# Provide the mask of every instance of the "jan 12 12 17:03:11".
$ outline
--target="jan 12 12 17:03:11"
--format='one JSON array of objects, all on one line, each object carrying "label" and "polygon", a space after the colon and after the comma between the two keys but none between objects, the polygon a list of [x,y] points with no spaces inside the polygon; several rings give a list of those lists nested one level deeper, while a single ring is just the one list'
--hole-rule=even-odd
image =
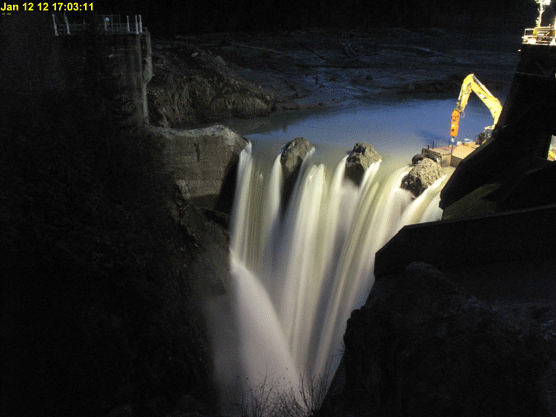
[{"label": "jan 12 12 17:03:11", "polygon": [[[23,10],[29,12],[35,11],[50,12],[48,11],[57,12],[82,11],[93,11],[93,3],[65,2],[56,2],[50,3],[44,2],[40,3],[23,3],[21,6]],[[3,4],[6,6],[7,2]],[[2,10],[1,6],[0,10]]]}]

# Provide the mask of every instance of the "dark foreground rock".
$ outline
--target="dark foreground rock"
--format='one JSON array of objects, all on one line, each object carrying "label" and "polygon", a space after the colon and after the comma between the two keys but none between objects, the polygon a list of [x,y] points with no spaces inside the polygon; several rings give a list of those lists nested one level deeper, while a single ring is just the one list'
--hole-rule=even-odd
[{"label": "dark foreground rock", "polygon": [[[126,130],[113,125],[103,126],[104,112],[91,122],[77,118],[71,107],[38,106],[29,110],[33,124],[21,115],[11,125],[2,125],[3,164],[0,168],[0,184],[3,192],[0,204],[3,252],[1,334],[2,416],[164,417],[170,412],[211,414],[216,411],[217,395],[213,380],[213,358],[205,310],[207,301],[222,294],[228,286],[228,237],[225,227],[227,215],[213,210],[228,171],[244,140],[224,129],[202,130],[203,134]],[[197,206],[193,202],[203,202],[202,194],[207,193],[213,205]],[[208,134],[219,130],[221,135]]]},{"label": "dark foreground rock", "polygon": [[232,117],[244,118],[268,115],[273,110],[275,101],[271,94],[246,81],[230,70],[222,58],[192,47],[183,41],[175,41],[171,46],[159,41],[154,44],[153,54],[154,76],[149,84],[148,101],[150,123],[156,126],[169,127],[180,127],[194,124],[205,123]]},{"label": "dark foreground rock", "polygon": [[419,160],[407,175],[402,179],[401,188],[411,191],[416,198],[421,194],[436,181],[445,175],[445,174],[440,165],[431,159],[427,158]]},{"label": "dark foreground rock", "polygon": [[355,184],[360,185],[367,169],[375,162],[379,162],[382,158],[370,143],[362,142],[360,143],[356,143],[346,162],[345,175],[352,180]]},{"label": "dark foreground rock", "polygon": [[358,416],[369,415],[395,417],[400,416],[552,416],[556,405],[556,372],[555,359],[556,335],[553,321],[546,319],[547,308],[534,309],[534,314],[521,315],[518,308],[493,307],[460,290],[432,266],[425,264],[411,264],[401,276],[390,276],[376,282],[366,306],[352,313],[344,338],[345,347],[344,362],[345,382],[340,386],[333,386],[318,416]]}]

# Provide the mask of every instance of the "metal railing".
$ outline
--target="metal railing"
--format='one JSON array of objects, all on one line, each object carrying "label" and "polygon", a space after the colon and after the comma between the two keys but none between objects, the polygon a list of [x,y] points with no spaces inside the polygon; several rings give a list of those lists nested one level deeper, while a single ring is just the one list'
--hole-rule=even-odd
[{"label": "metal railing", "polygon": [[[120,22],[119,16],[111,15],[102,16],[103,23],[97,24],[97,30],[102,33],[109,34],[140,34],[146,32],[147,28],[142,25],[141,15],[134,15],[134,22],[130,22],[130,18],[128,15],[125,23]],[[52,14],[54,30],[55,36],[70,35],[85,31],[89,25],[84,22],[82,23],[69,23],[67,17],[64,12],[64,23],[59,23],[55,14]]]}]

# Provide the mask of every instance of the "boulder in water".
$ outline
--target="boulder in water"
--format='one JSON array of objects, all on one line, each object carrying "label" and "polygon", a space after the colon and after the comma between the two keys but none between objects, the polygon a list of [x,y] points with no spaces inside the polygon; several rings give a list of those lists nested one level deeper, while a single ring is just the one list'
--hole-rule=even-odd
[{"label": "boulder in water", "polygon": [[424,159],[426,157],[422,154],[417,154],[413,156],[412,161],[412,165],[414,166],[416,165]]},{"label": "boulder in water", "polygon": [[314,145],[309,142],[309,140],[303,137],[297,137],[285,145],[282,152],[280,162],[281,162],[284,178],[283,198],[284,206],[285,208],[287,206],[301,168],[302,163],[312,149],[314,149]]},{"label": "boulder in water", "polygon": [[440,165],[436,162],[429,158],[425,158],[420,160],[402,180],[400,187],[411,191],[415,197],[417,197],[422,194],[424,190],[425,190],[445,174]]},{"label": "boulder in water", "polygon": [[360,185],[364,175],[370,165],[381,160],[382,158],[370,143],[360,142],[356,143],[346,162],[346,166],[345,175],[352,180],[355,184]]},{"label": "boulder in water", "polygon": [[298,173],[303,161],[309,152],[314,149],[314,145],[309,142],[309,140],[303,137],[299,137],[294,139],[285,145],[281,157],[281,164],[286,182],[290,176]]}]

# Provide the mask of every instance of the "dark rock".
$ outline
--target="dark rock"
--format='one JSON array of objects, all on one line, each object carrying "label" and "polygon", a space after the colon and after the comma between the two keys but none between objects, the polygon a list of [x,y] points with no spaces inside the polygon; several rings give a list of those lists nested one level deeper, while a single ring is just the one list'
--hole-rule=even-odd
[{"label": "dark rock", "polygon": [[302,163],[310,151],[314,149],[314,145],[309,142],[309,140],[303,137],[298,137],[286,144],[283,149],[280,160],[284,177],[283,197],[284,201],[284,207],[287,205],[297,179],[301,170]]},{"label": "dark rock", "polygon": [[303,137],[298,137],[286,144],[283,149],[280,160],[286,181],[292,174],[298,173],[303,161],[307,155],[315,147],[309,141],[309,140]]},{"label": "dark rock", "polygon": [[355,184],[360,185],[364,175],[370,165],[381,160],[382,158],[370,143],[361,142],[360,143],[356,143],[346,162],[346,166],[345,175],[352,180]]},{"label": "dark rock", "polygon": [[373,415],[395,417],[408,415],[428,417],[452,415],[469,416],[508,416],[553,415],[555,389],[553,380],[555,339],[551,321],[541,324],[532,316],[516,316],[514,312],[500,307],[493,308],[459,289],[432,266],[425,264],[411,264],[401,276],[390,276],[376,282],[366,306],[352,313],[344,338],[345,384],[335,395],[329,395],[317,416]]},{"label": "dark rock", "polygon": [[191,231],[193,238],[181,239],[167,213],[166,224],[156,219],[157,233],[167,233],[164,239],[143,240],[151,248],[147,256],[138,251],[136,244],[127,239],[125,247],[118,249],[119,242],[109,243],[114,234],[104,237],[114,254],[100,271],[91,268],[85,261],[73,258],[64,262],[55,260],[37,262],[29,257],[9,267],[6,276],[10,281],[8,294],[14,299],[9,311],[14,326],[6,356],[15,364],[4,371],[11,381],[9,408],[16,415],[84,415],[124,417],[143,415],[161,415],[181,396],[188,393],[202,403],[215,404],[216,395],[212,382],[212,360],[205,322],[196,288],[206,283],[208,290],[219,291],[223,286],[220,272],[226,273],[227,239],[221,228],[198,216],[184,218],[180,226]]},{"label": "dark rock", "polygon": [[[10,336],[2,340],[2,370],[3,380],[2,415],[19,416],[162,416],[177,407],[185,411],[199,411],[199,404],[205,404],[207,413],[216,412],[217,393],[213,383],[213,362],[204,300],[221,296],[228,286],[228,237],[224,227],[228,217],[210,209],[224,186],[231,162],[245,144],[244,140],[224,128],[208,128],[194,133],[160,129],[134,135],[122,135],[125,145],[144,147],[142,152],[116,153],[105,166],[92,161],[109,157],[104,153],[90,151],[73,133],[84,127],[76,123],[65,130],[50,133],[39,125],[29,127],[28,135],[14,136],[2,172],[3,197],[0,210],[12,225],[2,236],[5,249],[2,274],[4,303],[0,324],[2,333]],[[195,207],[191,202],[203,197],[208,192],[213,204],[208,207]],[[197,402],[176,404],[186,394]],[[28,146],[27,137],[34,137],[34,147]],[[164,153],[160,147],[162,138],[167,142]],[[174,219],[169,213],[168,206],[174,207]]]},{"label": "dark rock", "polygon": [[428,158],[424,158],[416,164],[406,176],[402,180],[400,187],[411,191],[416,198],[423,193],[426,189],[445,174],[440,165],[436,162]]},{"label": "dark rock", "polygon": [[416,165],[426,157],[422,154],[417,154],[413,156],[412,161],[412,165]]}]

